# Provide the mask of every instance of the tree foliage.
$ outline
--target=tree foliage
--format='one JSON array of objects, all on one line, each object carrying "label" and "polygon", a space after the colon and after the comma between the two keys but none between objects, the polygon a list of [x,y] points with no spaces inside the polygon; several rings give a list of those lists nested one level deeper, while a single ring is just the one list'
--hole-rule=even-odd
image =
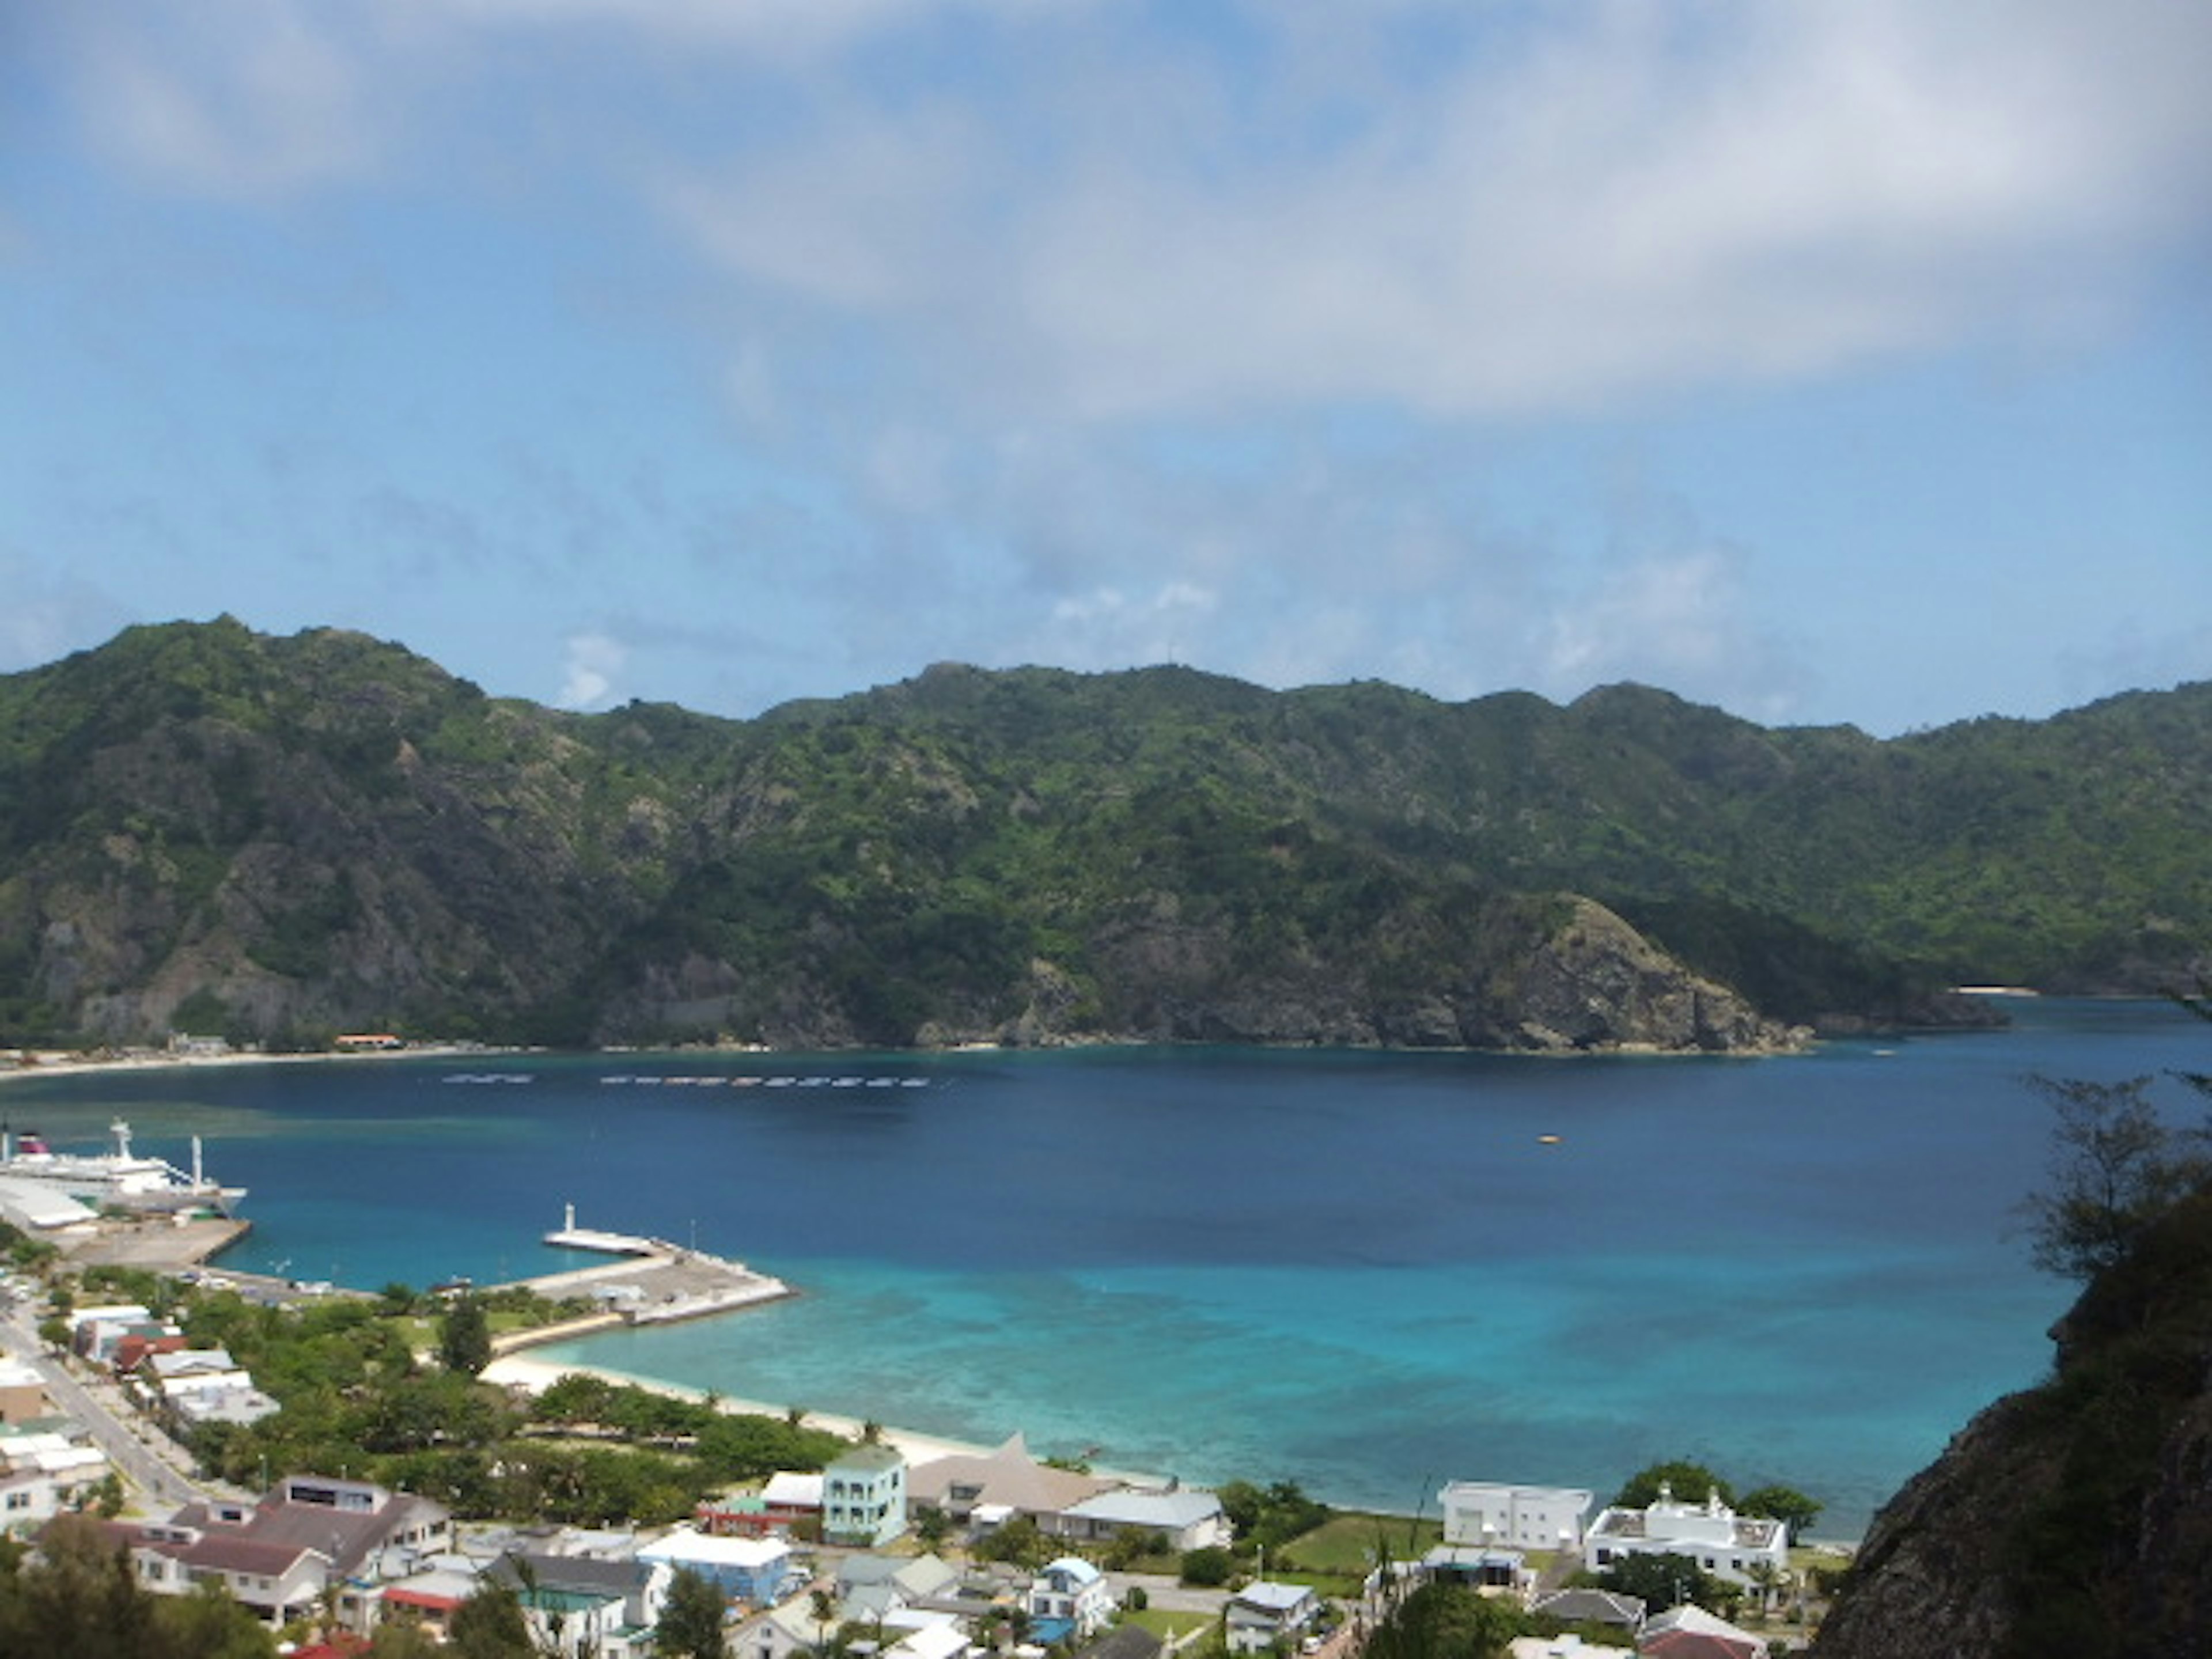
[{"label": "tree foliage", "polygon": [[1695,1557],[1672,1552],[1625,1554],[1598,1575],[1599,1586],[1622,1595],[1639,1597],[1654,1612],[1689,1602],[1717,1612],[1734,1606],[1740,1592],[1704,1570]]},{"label": "tree foliage", "polygon": [[462,1294],[453,1302],[442,1317],[438,1356],[447,1371],[472,1379],[491,1362],[492,1346],[489,1317],[483,1303],[473,1294]]},{"label": "tree foliage", "polygon": [[1462,1586],[1431,1583],[1404,1596],[1380,1621],[1368,1639],[1363,1659],[1495,1659],[1523,1629],[1523,1622],[1512,1607]]},{"label": "tree foliage", "polygon": [[2047,1184],[2023,1200],[2020,1211],[2035,1266],[2060,1277],[2087,1280],[2121,1260],[2148,1227],[2185,1194],[2212,1177],[2204,1132],[2172,1128],[2148,1097],[2152,1079],[2142,1075],[2114,1084],[2037,1076],[2028,1085],[2051,1105],[2054,1119]]},{"label": "tree foliage", "polygon": [[1676,1503],[1702,1505],[1711,1494],[1717,1493],[1723,1504],[1735,1507],[1734,1489],[1727,1480],[1700,1463],[1680,1459],[1655,1463],[1631,1476],[1611,1502],[1618,1508],[1645,1508],[1658,1499],[1664,1486]]},{"label": "tree foliage", "polygon": [[[1929,988],[1965,980],[2145,990],[2173,976],[2191,938],[2212,936],[2212,882],[2201,855],[2203,803],[2212,783],[2212,686],[2121,697],[2041,722],[1984,720],[1881,742],[1850,729],[1766,729],[1645,688],[1611,687],[1561,708],[1522,695],[1449,704],[1379,684],[1275,692],[1176,667],[1105,675],[934,669],[908,683],[734,722],[641,703],[586,717],[494,698],[398,647],[327,629],[272,639],[228,619],[129,630],[103,648],[0,680],[0,1035],[21,1042],[152,1035],[100,1027],[158,977],[225,1032],[283,1043],[365,1023],[514,1041],[728,1034],[891,1042],[1031,1016],[1073,1030],[1171,1024],[1178,998],[1320,964],[1305,983],[1358,984],[1381,1015],[1493,963],[1473,921],[1497,896],[1582,892],[1646,925],[1692,965],[1792,1019],[1824,1009],[1893,1018]],[[683,1010],[647,988],[684,963],[714,963],[728,995]],[[1164,924],[1197,952],[1170,996],[1158,988]],[[64,973],[61,939],[112,966],[99,977]]]},{"label": "tree foliage", "polygon": [[159,1596],[137,1585],[128,1554],[97,1523],[80,1517],[63,1516],[46,1530],[36,1558],[14,1540],[0,1541],[0,1655],[8,1659],[269,1659],[276,1650],[273,1635],[217,1585],[203,1586],[187,1596]]},{"label": "tree foliage", "polygon": [[1735,1507],[1743,1515],[1776,1518],[1784,1522],[1792,1542],[1802,1538],[1814,1526],[1826,1505],[1795,1488],[1773,1483],[1747,1492]]},{"label": "tree foliage", "polygon": [[728,1650],[725,1628],[726,1607],[722,1593],[712,1580],[690,1569],[679,1567],[673,1575],[654,1633],[656,1659],[726,1659]]}]

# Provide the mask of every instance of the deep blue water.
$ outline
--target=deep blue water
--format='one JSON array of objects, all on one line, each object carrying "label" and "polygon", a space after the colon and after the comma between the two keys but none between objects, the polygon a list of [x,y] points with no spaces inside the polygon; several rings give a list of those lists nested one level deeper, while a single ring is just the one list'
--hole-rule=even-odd
[{"label": "deep blue water", "polygon": [[2023,1073],[2114,1078],[2204,1064],[2212,1033],[2162,1004],[2021,1002],[2012,1031],[1837,1043],[1787,1060],[1522,1059],[1475,1055],[1194,1049],[880,1056],[653,1055],[353,1061],[12,1080],[0,1110],[58,1142],[95,1142],[115,1112],[132,1119],[141,1148],[185,1160],[189,1134],[204,1135],[211,1172],[249,1186],[256,1233],[226,1261],[359,1285],[509,1277],[581,1262],[537,1242],[574,1201],[580,1224],[656,1234],[756,1262],[805,1292],[775,1308],[550,1350],[576,1360],[987,1442],[1020,1428],[1034,1447],[1202,1480],[1293,1478],[1334,1501],[1413,1510],[1455,1477],[1612,1486],[1651,1460],[1690,1455],[1748,1485],[1785,1480],[1830,1504],[1825,1531],[1849,1534],[1981,1404],[2042,1374],[2068,1287],[2030,1272],[2008,1212],[2042,1175],[2048,1119]]}]

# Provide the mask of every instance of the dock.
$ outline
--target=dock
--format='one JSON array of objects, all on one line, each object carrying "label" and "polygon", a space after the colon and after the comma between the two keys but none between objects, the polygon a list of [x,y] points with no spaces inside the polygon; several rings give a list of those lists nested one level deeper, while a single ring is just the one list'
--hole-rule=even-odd
[{"label": "dock", "polygon": [[795,1293],[784,1281],[738,1262],[657,1239],[577,1226],[573,1205],[569,1205],[562,1227],[544,1236],[546,1245],[622,1257],[617,1261],[523,1279],[514,1284],[549,1300],[586,1297],[600,1305],[595,1312],[562,1323],[507,1333],[495,1340],[495,1352],[504,1356],[524,1348],[622,1326],[651,1325],[716,1315],[787,1297]]}]

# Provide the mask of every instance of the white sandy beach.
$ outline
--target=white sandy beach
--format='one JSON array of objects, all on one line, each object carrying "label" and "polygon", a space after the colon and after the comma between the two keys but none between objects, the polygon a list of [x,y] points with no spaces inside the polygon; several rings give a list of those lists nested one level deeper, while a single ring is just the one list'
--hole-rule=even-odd
[{"label": "white sandy beach", "polygon": [[[566,1374],[580,1373],[695,1401],[706,1400],[708,1391],[635,1376],[604,1367],[557,1364],[522,1354],[495,1358],[480,1375],[484,1381],[538,1393]],[[904,1455],[910,1464],[921,1464],[950,1456],[986,1455],[991,1448],[882,1425],[881,1439]],[[805,1416],[805,1424],[857,1439],[865,1425],[860,1419],[810,1410]],[[732,1414],[784,1418],[787,1407],[718,1395],[719,1409]]]}]

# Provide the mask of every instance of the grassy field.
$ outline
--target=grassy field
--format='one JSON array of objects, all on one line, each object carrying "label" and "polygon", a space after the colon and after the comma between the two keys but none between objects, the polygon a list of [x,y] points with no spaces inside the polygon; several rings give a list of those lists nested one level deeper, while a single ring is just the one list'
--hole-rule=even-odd
[{"label": "grassy field", "polygon": [[1300,1570],[1315,1574],[1363,1578],[1373,1565],[1379,1541],[1396,1560],[1418,1559],[1443,1538],[1440,1521],[1348,1512],[1337,1514],[1321,1527],[1292,1540],[1286,1552]]}]

